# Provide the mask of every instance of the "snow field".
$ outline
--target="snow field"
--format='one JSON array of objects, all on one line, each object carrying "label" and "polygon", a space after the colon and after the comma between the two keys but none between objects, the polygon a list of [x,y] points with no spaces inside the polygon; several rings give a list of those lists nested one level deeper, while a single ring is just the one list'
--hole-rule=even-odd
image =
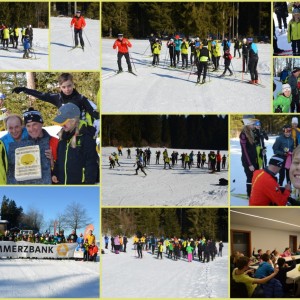
[{"label": "snow field", "polygon": [[[123,156],[119,157],[120,168],[116,163],[115,169],[109,169],[109,156],[114,152],[118,153],[115,147],[102,147],[102,205],[105,206],[228,206],[228,186],[217,186],[220,178],[228,178],[228,170],[222,170],[213,174],[209,174],[206,163],[204,170],[196,167],[197,160],[194,156],[194,166],[190,169],[183,169],[179,160],[177,165],[172,169],[163,169],[162,153],[160,157],[160,164],[155,166],[155,153],[158,149],[163,153],[164,148],[150,148],[152,153],[150,165],[145,168],[146,176],[139,170],[137,176],[135,173],[135,148],[131,148],[131,159],[127,159],[127,153],[125,148],[123,148]],[[169,156],[175,150],[180,154],[184,152],[189,154],[192,150],[168,149]],[[205,151],[207,155],[209,150],[199,150],[194,150],[194,154]],[[227,155],[228,151],[221,151],[221,154]]]},{"label": "snow field", "polygon": [[143,251],[143,259],[138,259],[132,244],[132,240],[130,238],[127,247],[127,253],[122,252],[118,255],[106,250],[106,254],[102,255],[102,297],[109,298],[228,298],[228,244],[224,243],[223,256],[207,263],[200,263],[197,256],[192,263],[188,263],[186,259],[177,261],[168,259],[165,253],[163,253],[163,259],[156,259],[156,255],[152,255],[150,251]]},{"label": "snow field", "polygon": [[[137,73],[137,77],[125,72],[115,75],[117,68],[117,51],[112,48],[114,39],[102,39],[102,77],[103,81],[102,92],[102,113],[119,113],[136,112],[159,113],[212,112],[233,113],[254,112],[271,112],[271,44],[257,44],[259,53],[258,72],[260,82],[267,87],[264,88],[247,84],[250,79],[250,75],[242,74],[242,59],[233,58],[231,68],[234,72],[235,76],[219,78],[224,69],[224,58],[219,59],[221,72],[209,72],[204,85],[195,85],[197,77],[194,73],[190,75],[191,69],[187,70],[168,68],[169,62],[166,41],[163,41],[159,67],[151,68],[152,58],[150,54],[150,48],[144,53],[149,44],[148,40],[130,40],[133,46],[130,50],[131,61],[133,62],[133,71]],[[124,56],[122,62],[123,70],[127,71],[127,66]],[[233,53],[233,45],[230,53]],[[122,97],[119,96],[122,90]]]},{"label": "snow field", "polygon": [[64,17],[60,18],[56,17],[51,17],[50,35],[51,63],[51,69],[56,70],[83,70],[88,71],[90,70],[99,71],[100,67],[100,27],[99,20],[86,19],[86,26],[84,29],[82,34],[85,45],[84,52],[81,48],[68,51],[75,45],[74,38],[74,29],[70,27],[71,18]]},{"label": "snow field", "polygon": [[1,298],[62,298],[66,297],[71,298],[99,298],[99,285],[100,267],[99,262],[85,262],[70,260],[19,259],[0,259],[2,277],[0,283]]},{"label": "snow field", "polygon": [[2,50],[2,45],[0,51],[0,58],[1,62],[0,66],[0,70],[48,70],[49,67],[48,62],[49,58],[48,39],[49,31],[46,29],[33,28],[33,47],[35,55],[32,56],[34,58],[36,54],[36,59],[23,59],[24,50],[23,52],[24,47],[21,42],[21,38],[19,38],[19,44],[18,49],[13,49],[11,43],[9,46],[9,51]]}]

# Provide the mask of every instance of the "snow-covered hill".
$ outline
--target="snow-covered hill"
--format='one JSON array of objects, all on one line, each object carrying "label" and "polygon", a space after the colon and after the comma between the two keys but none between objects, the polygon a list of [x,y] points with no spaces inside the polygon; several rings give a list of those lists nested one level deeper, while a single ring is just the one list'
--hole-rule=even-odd
[{"label": "snow-covered hill", "polygon": [[133,249],[131,239],[127,245],[127,253],[122,252],[118,255],[108,251],[102,257],[102,287],[101,296],[107,298],[200,298],[228,298],[228,244],[224,243],[223,256],[207,263],[200,263],[197,257],[192,263],[188,263],[186,259],[177,261],[169,259],[163,253],[163,259],[156,259],[156,256],[151,254],[151,252],[143,251],[143,259],[138,259],[136,253]]},{"label": "snow-covered hill", "polygon": [[[190,69],[186,70],[169,68],[168,51],[164,40],[160,57],[160,65],[155,68],[151,67],[152,57],[149,57],[150,49],[143,55],[150,43],[146,40],[131,40],[133,46],[130,53],[131,59],[134,64],[133,69],[138,75],[138,77],[126,72],[116,75],[114,71],[118,70],[117,63],[117,52],[112,47],[114,40],[110,39],[102,39],[102,76],[103,80],[102,95],[102,112],[107,113],[127,113],[136,112],[159,113],[167,112],[171,113],[210,112],[230,113],[239,112],[261,112],[271,112],[271,48],[271,44],[257,44],[259,53],[258,72],[260,82],[267,87],[264,88],[247,84],[251,77],[242,73],[242,59],[234,58],[231,67],[234,72],[235,76],[218,77],[224,69],[224,59],[220,58],[221,72],[210,72],[205,85],[194,85],[198,76],[190,73]],[[128,70],[124,56],[122,62],[123,70]],[[233,54],[233,45],[231,51]]]},{"label": "snow-covered hill", "polygon": [[[121,166],[117,166],[113,169],[109,169],[109,157],[112,152],[117,152],[116,148],[110,147],[102,147],[102,204],[105,206],[191,206],[227,206],[228,190],[227,186],[217,186],[220,178],[227,178],[228,174],[227,170],[210,174],[206,164],[204,169],[196,168],[196,157],[194,157],[194,165],[190,170],[181,168],[181,161],[172,169],[164,169],[163,163],[161,154],[159,165],[155,165],[155,153],[159,148],[151,148],[152,155],[150,164],[145,170],[147,176],[143,175],[139,169],[139,175],[135,175],[135,148],[131,148],[131,159],[127,159],[126,149],[123,149],[123,156],[121,156],[119,161]],[[169,157],[173,150],[175,150],[180,153],[190,153],[192,150],[168,149]],[[199,151],[205,151],[208,155],[208,150],[198,150],[194,150],[194,155]],[[221,151],[222,155],[227,155],[227,151]],[[162,154],[164,149],[160,148]]]},{"label": "snow-covered hill", "polygon": [[54,70],[83,70],[87,71],[92,70],[100,71],[100,25],[99,20],[86,19],[86,26],[83,32],[83,37],[85,44],[84,52],[80,48],[69,51],[74,45],[74,29],[70,27],[71,18],[63,17],[60,18],[56,17],[51,17],[50,38],[51,58],[50,67]]},{"label": "snow-covered hill", "polygon": [[17,49],[10,48],[13,45],[9,45],[8,51],[3,50],[2,45],[0,48],[0,70],[48,70],[49,66],[48,65],[49,56],[48,41],[48,37],[49,33],[48,29],[43,29],[33,28],[33,46],[34,52],[33,57],[38,59],[23,59],[24,49],[21,43],[21,38],[19,38],[19,45]]}]

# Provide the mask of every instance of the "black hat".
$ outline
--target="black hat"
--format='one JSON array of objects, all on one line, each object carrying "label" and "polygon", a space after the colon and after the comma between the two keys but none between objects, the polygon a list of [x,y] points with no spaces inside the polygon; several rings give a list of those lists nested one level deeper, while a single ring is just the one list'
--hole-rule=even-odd
[{"label": "black hat", "polygon": [[120,33],[119,32],[118,37],[123,37],[123,35],[124,34]]},{"label": "black hat", "polygon": [[78,13],[81,14],[81,12],[82,11],[78,10],[76,12],[77,15]]},{"label": "black hat", "polygon": [[28,110],[23,113],[24,120],[25,126],[27,123],[36,122],[41,123],[43,124],[44,122],[40,112],[31,107]]},{"label": "black hat", "polygon": [[296,72],[300,71],[300,68],[298,67],[294,67],[292,71],[292,73],[296,73]]},{"label": "black hat", "polygon": [[269,165],[273,165],[278,167],[281,168],[285,162],[285,158],[283,156],[279,155],[275,155],[277,154],[273,155],[269,161]]}]

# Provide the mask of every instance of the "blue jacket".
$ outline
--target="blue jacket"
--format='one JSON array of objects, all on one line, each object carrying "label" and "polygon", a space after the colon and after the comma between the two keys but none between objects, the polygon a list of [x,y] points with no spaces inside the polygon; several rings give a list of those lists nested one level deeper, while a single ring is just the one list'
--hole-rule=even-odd
[{"label": "blue jacket", "polygon": [[282,155],[282,156],[286,153],[285,149],[287,148],[289,152],[292,152],[294,148],[294,142],[292,137],[286,137],[283,135],[279,135],[281,136],[277,137],[273,147],[274,154]]},{"label": "blue jacket", "polygon": [[76,241],[78,244],[83,243],[84,243],[84,238],[79,236]]},{"label": "blue jacket", "polygon": [[182,41],[179,39],[174,41],[175,45],[175,49],[176,51],[180,51],[181,49],[181,47]]},{"label": "blue jacket", "polygon": [[27,50],[31,48],[30,46],[30,42],[29,38],[24,38],[23,45],[24,46],[24,50]]},{"label": "blue jacket", "polygon": [[268,276],[274,272],[274,268],[267,262],[263,261],[264,262],[260,263],[258,268],[255,273],[254,277],[257,278],[264,278]]},{"label": "blue jacket", "polygon": [[265,299],[266,298],[282,298],[284,294],[282,285],[280,281],[274,278],[273,278],[266,283],[261,285],[263,289]]},{"label": "blue jacket", "polygon": [[[15,141],[11,135],[12,134],[8,133],[4,135],[1,139],[3,142],[5,146],[6,152],[9,153],[9,144],[13,142],[15,142]],[[28,133],[26,128],[24,128],[23,127],[22,132],[21,140],[27,140],[28,138]]]}]

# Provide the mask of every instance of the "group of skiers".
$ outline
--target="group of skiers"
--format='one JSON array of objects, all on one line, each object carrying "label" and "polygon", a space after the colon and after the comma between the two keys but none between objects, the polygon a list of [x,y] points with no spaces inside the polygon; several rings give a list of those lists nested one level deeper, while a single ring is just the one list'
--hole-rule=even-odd
[{"label": "group of skiers", "polygon": [[[176,35],[167,41],[166,46],[169,51],[170,66],[168,67],[174,68],[178,65],[181,57],[182,69],[188,69],[190,60],[191,71],[191,73],[195,65],[197,68],[197,83],[205,83],[209,64],[211,61],[212,72],[218,71],[220,66],[221,51],[221,47],[223,47],[223,55],[225,68],[220,77],[225,76],[226,72],[229,71],[229,76],[233,75],[233,72],[230,68],[232,58],[233,58],[230,52],[231,41],[226,38],[220,43],[216,40],[210,37],[201,41],[199,37],[189,39]],[[257,84],[258,80],[257,66],[258,62],[258,50],[257,45],[253,42],[253,38],[243,38],[241,42],[238,38],[233,38],[234,48],[234,58],[238,52],[240,59],[242,56],[242,72],[247,73],[249,70],[251,77],[250,83]],[[115,50],[118,46],[118,62],[119,72],[123,71],[121,64],[121,60],[122,56],[125,56],[128,67],[128,71],[132,73],[131,59],[128,50],[132,45],[129,40],[124,38],[123,34],[119,34],[118,37],[113,46]],[[162,42],[157,36],[156,38],[152,33],[149,39],[151,51],[153,58],[152,65],[155,66],[159,64],[162,47]],[[164,60],[166,64],[167,56],[167,49]],[[190,53],[190,59],[189,58],[189,51]]]},{"label": "group of skiers", "polygon": [[[163,259],[163,252],[165,257],[176,261],[182,259],[187,259],[188,262],[192,262],[197,256],[200,262],[206,262],[213,261],[217,255],[218,256],[222,257],[222,250],[224,246],[223,242],[219,240],[218,247],[214,239],[207,239],[204,237],[200,237],[196,239],[190,238],[187,239],[174,237],[171,238],[157,237],[152,232],[150,235],[144,234],[138,234],[133,237],[133,250],[135,251],[138,258],[143,258],[143,251],[149,252],[153,255],[157,255],[157,259]],[[126,252],[128,240],[126,235],[118,235],[110,237],[111,245],[111,251],[118,255],[121,252]],[[104,240],[106,249],[108,250],[109,238],[106,234]]]},{"label": "group of skiers", "polygon": [[[223,157],[218,149],[216,154],[215,151],[211,151],[207,154],[203,150],[202,154],[199,150],[197,154],[192,150],[189,154],[184,152],[180,154],[175,150],[169,155],[168,151],[166,148],[161,152],[160,150],[156,150],[155,155],[155,165],[159,165],[161,156],[162,154],[162,163],[165,169],[169,168],[170,169],[174,168],[178,163],[179,159],[181,162],[181,167],[185,169],[191,169],[195,164],[197,168],[204,168],[207,163],[207,169],[213,172],[219,172],[223,169],[228,169],[228,154],[227,157],[224,153]],[[136,175],[138,174],[138,170],[141,170],[144,174],[146,176],[145,168],[151,163],[151,155],[152,153],[149,147],[144,150],[140,148],[135,148],[136,154],[136,162],[134,166],[137,166],[136,171]],[[119,163],[119,155],[122,154],[122,150],[121,153],[118,146],[118,154],[114,151],[109,157],[109,168],[111,169],[115,167],[116,165],[121,166]],[[131,150],[129,147],[127,150],[127,159],[131,159]],[[196,163],[195,162],[194,156],[196,156]]]},{"label": "group of skiers", "polygon": [[13,48],[17,49],[19,45],[19,41],[21,38],[21,42],[24,48],[24,51],[23,58],[29,58],[29,52],[31,48],[32,50],[33,34],[33,30],[32,25],[30,25],[24,26],[20,28],[16,25],[12,26],[9,27],[4,24],[3,23],[0,27],[0,42],[3,46],[2,50],[8,50],[9,45],[12,44],[12,48]]}]

